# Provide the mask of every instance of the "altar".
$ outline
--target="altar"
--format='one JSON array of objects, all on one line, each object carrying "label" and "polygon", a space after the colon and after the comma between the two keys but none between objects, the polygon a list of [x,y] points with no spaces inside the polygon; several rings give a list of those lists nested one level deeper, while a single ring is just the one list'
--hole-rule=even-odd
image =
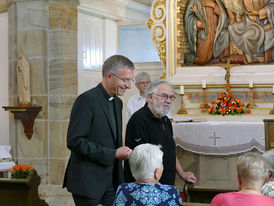
[{"label": "altar", "polygon": [[265,147],[264,132],[264,122],[218,122],[211,121],[207,122],[173,122],[173,134],[176,144],[185,150],[199,154],[210,155],[225,155],[236,154],[256,149],[261,152],[263,152]]},{"label": "altar", "polygon": [[[173,122],[173,134],[176,144],[177,157],[179,160],[185,171],[192,171],[197,178],[197,182],[195,184],[195,188],[208,188],[236,190],[238,189],[236,165],[237,159],[240,154],[249,151],[255,151],[262,152],[265,150],[264,129],[264,122],[255,122],[209,121],[206,122]],[[182,183],[177,177],[176,182],[176,186],[182,190]]]}]

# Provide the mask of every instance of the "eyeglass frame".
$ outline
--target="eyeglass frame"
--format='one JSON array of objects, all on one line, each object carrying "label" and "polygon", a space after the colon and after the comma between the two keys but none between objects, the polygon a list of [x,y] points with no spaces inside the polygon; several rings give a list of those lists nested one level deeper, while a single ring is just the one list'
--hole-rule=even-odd
[{"label": "eyeglass frame", "polygon": [[122,81],[126,84],[130,84],[131,85],[135,83],[134,79],[129,79],[131,80],[127,79],[124,79],[120,77],[112,72],[108,72],[110,73],[117,78]]},{"label": "eyeglass frame", "polygon": [[146,85],[147,83],[147,85],[151,83],[151,81],[147,81],[143,82],[140,81],[140,82],[135,83],[141,85]]},{"label": "eyeglass frame", "polygon": [[165,101],[169,99],[168,98],[172,101],[173,101],[177,98],[176,97],[175,95],[170,95],[169,97],[169,95],[165,93],[159,94],[161,95],[154,93],[150,93],[153,95],[159,96],[161,99]]}]

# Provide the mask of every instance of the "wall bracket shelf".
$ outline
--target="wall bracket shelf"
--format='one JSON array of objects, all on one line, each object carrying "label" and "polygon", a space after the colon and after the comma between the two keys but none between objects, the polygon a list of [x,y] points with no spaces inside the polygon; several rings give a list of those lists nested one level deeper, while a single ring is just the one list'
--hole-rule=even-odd
[{"label": "wall bracket shelf", "polygon": [[33,129],[34,121],[38,113],[41,111],[42,107],[40,106],[32,106],[28,107],[16,106],[3,106],[6,112],[7,111],[14,113],[15,119],[19,119],[22,121],[24,128],[24,132],[28,139],[31,139],[33,133]]}]

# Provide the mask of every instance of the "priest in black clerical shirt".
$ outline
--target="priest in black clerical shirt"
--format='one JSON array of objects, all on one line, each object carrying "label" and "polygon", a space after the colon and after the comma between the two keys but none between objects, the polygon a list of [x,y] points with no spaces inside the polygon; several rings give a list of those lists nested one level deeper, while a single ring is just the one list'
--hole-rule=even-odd
[{"label": "priest in black clerical shirt", "polygon": [[80,95],[76,100],[72,108],[69,126],[67,136],[67,146],[71,153],[65,175],[63,187],[66,187],[69,192],[71,192],[76,206],[103,204],[105,206],[109,206],[113,204],[116,187],[124,181],[124,176],[121,161],[127,159],[131,153],[131,149],[122,145],[122,101],[117,95],[122,96],[127,89],[131,88],[133,82],[134,70],[134,64],[128,59],[120,55],[115,55],[110,57],[104,62],[102,70],[103,80],[96,87],[89,90]]}]

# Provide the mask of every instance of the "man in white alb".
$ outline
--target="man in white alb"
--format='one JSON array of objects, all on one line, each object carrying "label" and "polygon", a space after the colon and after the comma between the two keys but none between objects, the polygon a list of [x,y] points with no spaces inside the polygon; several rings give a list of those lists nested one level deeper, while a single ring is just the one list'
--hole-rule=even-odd
[{"label": "man in white alb", "polygon": [[135,85],[139,91],[136,95],[133,96],[128,100],[126,112],[126,123],[128,122],[133,113],[134,113],[142,107],[144,106],[146,101],[145,94],[147,88],[150,83],[150,78],[149,74],[145,72],[140,72],[142,73],[138,73],[135,77]]}]

